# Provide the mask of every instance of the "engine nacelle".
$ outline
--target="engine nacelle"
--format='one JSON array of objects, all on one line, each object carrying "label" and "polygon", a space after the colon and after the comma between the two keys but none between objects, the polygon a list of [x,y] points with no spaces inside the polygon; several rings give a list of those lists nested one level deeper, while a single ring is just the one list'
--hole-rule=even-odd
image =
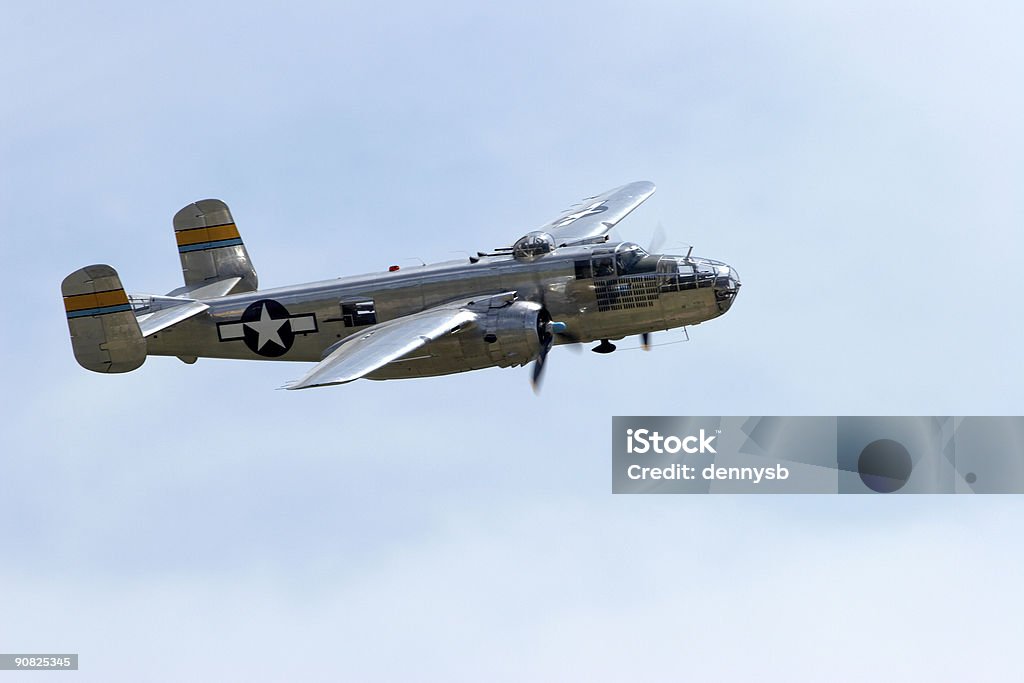
[{"label": "engine nacelle", "polygon": [[550,331],[548,325],[550,318],[547,312],[540,304],[527,301],[516,301],[504,305],[496,303],[486,311],[479,311],[475,322],[452,334],[446,335],[429,344],[412,358],[389,363],[367,377],[371,379],[386,379],[435,376],[493,367],[509,367],[526,365],[538,357]]},{"label": "engine nacelle", "polygon": [[547,334],[548,315],[540,304],[527,301],[516,301],[508,305],[491,309],[482,317],[473,333],[459,335],[464,359],[489,359],[489,365],[504,367],[524,365],[537,358],[541,349],[543,335]]}]

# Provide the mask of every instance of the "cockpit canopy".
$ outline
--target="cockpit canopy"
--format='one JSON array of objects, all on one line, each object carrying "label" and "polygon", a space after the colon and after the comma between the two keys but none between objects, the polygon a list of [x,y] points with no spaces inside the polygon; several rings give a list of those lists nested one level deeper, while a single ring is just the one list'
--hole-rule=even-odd
[{"label": "cockpit canopy", "polygon": [[619,273],[624,274],[634,272],[642,259],[649,254],[637,244],[632,242],[621,242],[615,249],[616,265]]},{"label": "cockpit canopy", "polygon": [[594,277],[611,277],[653,271],[658,259],[649,259],[647,252],[638,245],[632,242],[623,242],[616,244],[595,248],[592,252],[592,263]]},{"label": "cockpit canopy", "polygon": [[542,231],[532,231],[521,238],[513,245],[512,252],[514,257],[518,260],[532,260],[544,254],[554,251],[556,247],[554,239],[549,233]]}]

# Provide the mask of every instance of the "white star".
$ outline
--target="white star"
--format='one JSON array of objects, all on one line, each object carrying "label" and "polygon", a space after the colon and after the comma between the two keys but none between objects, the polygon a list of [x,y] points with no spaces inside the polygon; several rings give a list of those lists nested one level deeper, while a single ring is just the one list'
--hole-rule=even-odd
[{"label": "white star", "polygon": [[552,225],[553,228],[563,227],[583,217],[603,212],[608,207],[604,207],[604,200],[595,202],[583,209],[567,215]]},{"label": "white star", "polygon": [[288,318],[276,319],[271,318],[268,311],[267,305],[263,303],[260,319],[257,321],[248,321],[243,324],[258,333],[257,351],[261,351],[267,342],[272,342],[283,348],[286,346],[281,339],[279,333],[282,326],[288,322]]}]

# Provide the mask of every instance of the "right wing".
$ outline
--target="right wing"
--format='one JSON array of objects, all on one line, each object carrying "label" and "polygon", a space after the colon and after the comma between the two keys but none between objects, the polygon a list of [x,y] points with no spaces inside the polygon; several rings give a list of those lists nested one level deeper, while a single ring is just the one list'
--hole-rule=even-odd
[{"label": "right wing", "polygon": [[447,334],[454,333],[467,324],[474,322],[493,300],[501,298],[511,301],[515,295],[513,291],[451,302],[422,312],[379,323],[343,340],[301,379],[285,387],[292,390],[346,383],[361,378]]},{"label": "right wing", "polygon": [[557,247],[601,236],[608,232],[619,222],[655,192],[655,185],[647,181],[638,181],[605,192],[599,195],[587,198],[565,211],[555,220],[537,229],[551,234]]}]

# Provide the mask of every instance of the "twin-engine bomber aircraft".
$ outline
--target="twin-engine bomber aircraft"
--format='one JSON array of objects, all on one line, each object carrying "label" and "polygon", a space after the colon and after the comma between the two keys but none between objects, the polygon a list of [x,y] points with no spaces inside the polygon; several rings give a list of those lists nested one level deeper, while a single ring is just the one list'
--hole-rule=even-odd
[{"label": "twin-engine bomber aircraft", "polygon": [[644,348],[649,348],[651,332],[695,324],[720,316],[730,308],[741,285],[736,271],[722,262],[685,256],[653,255],[631,242],[609,243],[608,231],[656,191],[651,182],[635,182],[583,200],[550,223],[521,237],[514,245],[456,261],[304,284],[259,291],[257,276],[227,205],[216,199],[201,200],[182,209],[172,219],[186,285],[165,295],[127,295],[114,268],[96,264],[71,273],[61,285],[74,354],[83,368],[102,373],[124,373],[140,367],[148,355],[176,356],[188,364],[200,357],[316,362],[315,366],[287,389],[300,389],[346,383],[361,378],[377,380],[433,376],[491,367],[521,366],[533,361],[533,384],[536,389],[552,345],[601,341],[592,351],[607,354],[616,348],[609,340],[640,334]]}]

